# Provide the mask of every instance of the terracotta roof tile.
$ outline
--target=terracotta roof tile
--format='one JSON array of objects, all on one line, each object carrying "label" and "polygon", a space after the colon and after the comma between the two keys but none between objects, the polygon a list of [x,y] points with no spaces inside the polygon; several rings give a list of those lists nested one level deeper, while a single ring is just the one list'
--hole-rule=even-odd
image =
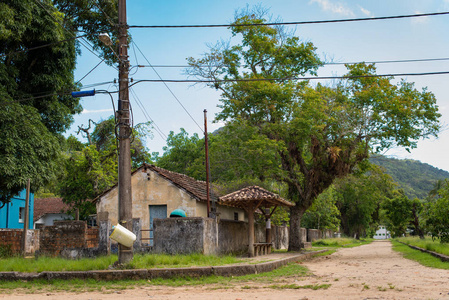
[{"label": "terracotta roof tile", "polygon": [[[149,169],[157,173],[161,176],[172,182],[173,184],[187,192],[195,198],[201,201],[207,201],[206,182],[197,180],[184,174],[177,173],[152,165],[146,164],[142,167],[145,169]],[[214,189],[212,186],[211,196],[211,200],[218,201],[218,197],[214,191]]]},{"label": "terracotta roof tile", "polygon": [[[144,164],[140,167],[131,173],[134,175],[135,173],[147,170],[151,170],[155,172],[164,178],[168,180],[178,187],[184,190],[188,193],[193,197],[200,201],[207,201],[206,182],[197,180],[184,174],[178,173],[161,168],[154,165],[148,164]],[[211,184],[211,200],[219,201],[219,195],[217,192],[218,189]],[[98,201],[101,197],[113,189],[118,185],[116,184],[110,188],[99,195],[92,201],[94,202]]]},{"label": "terracotta roof tile", "polygon": [[33,218],[34,222],[38,220],[43,216],[46,214],[55,213],[55,214],[62,213],[63,213],[70,209],[70,206],[62,201],[62,198],[56,198],[52,197],[54,198],[36,198],[34,201],[34,214]]},{"label": "terracotta roof tile", "polygon": [[294,206],[295,204],[286,200],[282,198],[278,195],[262,188],[258,186],[250,186],[226,195],[219,198],[222,203],[227,205],[239,207],[243,208],[248,206],[249,202],[263,202],[259,205],[262,207],[283,206]]}]

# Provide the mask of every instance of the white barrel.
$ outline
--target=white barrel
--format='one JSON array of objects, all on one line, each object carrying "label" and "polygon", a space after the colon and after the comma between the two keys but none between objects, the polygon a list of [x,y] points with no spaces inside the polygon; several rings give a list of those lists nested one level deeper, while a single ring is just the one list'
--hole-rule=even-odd
[{"label": "white barrel", "polygon": [[136,235],[124,227],[119,224],[115,225],[117,226],[113,226],[113,232],[111,233],[110,238],[127,247],[132,247],[133,243],[136,239]]}]

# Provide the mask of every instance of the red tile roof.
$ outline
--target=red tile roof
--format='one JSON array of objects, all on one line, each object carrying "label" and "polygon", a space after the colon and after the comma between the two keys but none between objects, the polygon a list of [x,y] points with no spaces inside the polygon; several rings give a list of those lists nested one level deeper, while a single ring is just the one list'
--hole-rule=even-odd
[{"label": "red tile roof", "polygon": [[[172,183],[179,188],[184,190],[194,198],[200,201],[207,201],[206,182],[197,180],[184,174],[178,173],[161,168],[154,165],[148,164],[144,164],[136,170],[131,174],[133,175],[138,172],[146,172],[147,170],[151,170]],[[211,196],[211,201],[213,200],[218,201],[217,189],[211,184],[212,188],[210,192]],[[98,201],[101,197],[113,189],[118,185],[116,184],[95,198],[93,201],[94,202]]]},{"label": "red tile roof", "polygon": [[[175,185],[180,188],[184,190],[198,200],[203,201],[207,201],[207,193],[206,189],[207,187],[205,181],[200,181],[186,175],[174,172],[152,165],[145,164],[141,167],[145,170],[149,169],[157,173],[161,176],[170,181]],[[218,197],[212,188],[210,192],[211,196],[211,200],[218,201]]]},{"label": "red tile roof", "polygon": [[33,218],[34,222],[38,220],[43,216],[46,214],[48,214],[55,213],[53,214],[64,213],[71,208],[70,207],[70,206],[62,201],[62,198],[36,198],[34,201],[34,214]]},{"label": "red tile roof", "polygon": [[221,203],[226,205],[238,207],[243,208],[248,207],[251,202],[254,202],[262,207],[283,206],[294,206],[295,204],[286,200],[282,198],[277,194],[273,193],[258,186],[251,186],[239,190],[221,197],[220,198]]}]

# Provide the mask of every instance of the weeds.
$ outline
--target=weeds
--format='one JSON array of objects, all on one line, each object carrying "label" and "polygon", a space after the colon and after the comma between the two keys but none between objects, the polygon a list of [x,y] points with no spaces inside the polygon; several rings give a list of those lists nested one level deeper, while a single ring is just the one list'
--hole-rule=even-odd
[{"label": "weeds", "polygon": [[325,284],[305,285],[299,286],[301,285],[293,284],[288,284],[284,285],[274,285],[268,286],[268,288],[277,289],[310,289],[314,290],[323,289],[327,289],[332,285],[330,284]]},{"label": "weeds", "polygon": [[407,245],[402,244],[395,240],[392,240],[393,250],[400,252],[403,256],[405,258],[416,261],[425,266],[441,269],[449,269],[449,262],[444,262],[430,254],[419,251],[411,248]]}]

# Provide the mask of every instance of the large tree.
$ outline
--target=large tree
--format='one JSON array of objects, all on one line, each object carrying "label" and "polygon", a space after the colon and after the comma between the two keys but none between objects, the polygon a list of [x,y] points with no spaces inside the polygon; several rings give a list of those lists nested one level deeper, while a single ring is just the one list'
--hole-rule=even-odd
[{"label": "large tree", "polygon": [[209,80],[208,86],[221,91],[221,110],[216,119],[258,130],[258,134],[278,144],[277,156],[280,168],[272,176],[288,185],[288,198],[297,204],[290,210],[290,231],[289,250],[301,249],[301,218],[320,193],[330,186],[336,178],[350,174],[358,163],[367,159],[372,150],[381,151],[396,145],[414,149],[419,138],[437,134],[439,127],[439,116],[434,95],[426,90],[417,91],[411,83],[403,82],[392,84],[392,78],[377,77],[375,66],[362,64],[348,66],[347,79],[330,88],[319,84],[312,86],[300,78],[307,74],[314,74],[321,63],[311,42],[304,42],[279,26],[262,25],[266,20],[266,12],[260,9],[245,10],[237,14],[231,28],[235,41],[218,43],[199,59],[189,58],[188,74],[202,80]]},{"label": "large tree", "polygon": [[[62,133],[68,129],[73,121],[73,115],[82,111],[79,99],[70,97],[70,92],[79,88],[74,81],[74,74],[78,42],[74,38],[79,30],[89,34],[86,38],[94,41],[98,38],[92,34],[98,30],[115,33],[117,28],[110,24],[103,11],[109,13],[110,18],[116,19],[116,1],[95,1],[5,0],[0,3],[0,108],[2,112],[0,118],[0,206],[9,201],[12,196],[24,188],[27,179],[31,178],[33,190],[35,190],[55,177],[55,164],[61,151],[59,143]],[[96,42],[96,48],[100,45]],[[92,7],[94,1],[96,6]]]},{"label": "large tree", "polygon": [[[118,177],[118,152],[117,141],[115,137],[115,125],[114,116],[97,123],[90,122],[87,128],[80,127],[80,131],[84,132],[88,137],[88,143],[84,145],[77,142],[76,137],[70,136],[67,140],[67,156],[65,162],[65,174],[60,178],[59,187],[59,193],[62,197],[64,202],[69,204],[74,209],[78,209],[80,213],[80,218],[86,219],[89,214],[94,212],[94,206],[91,201],[86,201],[93,199],[101,193],[117,183]],[[144,163],[151,163],[150,156],[147,149],[144,145],[144,138],[150,135],[149,127],[149,123],[143,123],[136,125],[133,129],[133,138],[131,144],[131,158],[133,168],[137,168]],[[92,128],[91,123],[96,126]]]}]

